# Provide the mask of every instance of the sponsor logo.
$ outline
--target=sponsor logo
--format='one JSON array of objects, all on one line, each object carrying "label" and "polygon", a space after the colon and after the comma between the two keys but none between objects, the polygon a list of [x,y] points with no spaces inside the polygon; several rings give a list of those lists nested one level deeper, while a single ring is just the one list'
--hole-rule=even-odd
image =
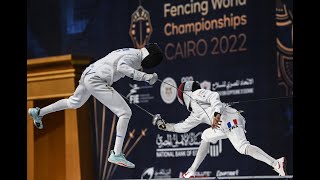
[{"label": "sponsor logo", "polygon": [[218,140],[217,142],[213,144],[211,142],[210,145],[208,154],[212,157],[218,157],[220,153],[221,155],[222,151],[222,140]]},{"label": "sponsor logo", "polygon": [[250,94],[254,93],[254,89],[253,87],[254,83],[254,79],[252,78],[247,78],[245,79],[240,79],[233,81],[224,81],[212,82],[205,80],[201,82],[200,83],[201,88],[214,91],[219,93],[220,96],[229,96],[233,95]]},{"label": "sponsor logo", "polygon": [[143,103],[147,103],[152,99],[154,99],[155,98],[148,93],[138,93],[138,91],[151,88],[153,87],[149,85],[141,86],[136,85],[138,84],[129,84],[130,88],[131,87],[130,91],[126,96],[126,98],[128,98],[130,103],[134,103],[136,104]]},{"label": "sponsor logo", "polygon": [[177,94],[177,87],[176,83],[174,79],[170,77],[166,77],[161,84],[160,89],[160,94],[162,99],[166,104],[170,104],[173,103],[176,98]]},{"label": "sponsor logo", "polygon": [[171,178],[171,174],[172,172],[170,168],[166,169],[163,168],[159,169],[155,169],[154,167],[150,167],[146,169],[145,169],[141,175],[141,179],[152,179],[154,178],[156,179],[160,178],[158,179],[167,178]]},{"label": "sponsor logo", "polygon": [[155,170],[155,173],[154,178],[158,178],[160,179],[167,178],[171,178],[171,174],[172,172],[170,168],[168,169],[163,169]]},{"label": "sponsor logo", "polygon": [[[208,177],[210,177],[212,173],[212,171],[196,171],[195,174],[195,178]],[[183,178],[183,174],[187,172],[180,172],[179,174],[179,178]]]},{"label": "sponsor logo", "polygon": [[145,169],[142,174],[141,177],[141,179],[151,179],[154,175],[154,167],[150,167],[150,168]]},{"label": "sponsor logo", "polygon": [[[159,158],[185,157],[195,157],[197,153],[198,148],[201,142],[201,138],[202,132],[195,133],[193,132],[189,132],[184,134],[176,133],[169,133],[163,136],[161,134],[157,134],[157,136],[156,143],[158,147],[156,150],[156,157]],[[211,157],[218,157],[222,152],[222,140],[218,140],[217,142],[213,143],[211,143],[209,148],[208,153]]]},{"label": "sponsor logo", "polygon": [[216,172],[216,176],[238,176],[239,174],[239,170],[237,169],[233,171],[225,171],[217,170]]}]

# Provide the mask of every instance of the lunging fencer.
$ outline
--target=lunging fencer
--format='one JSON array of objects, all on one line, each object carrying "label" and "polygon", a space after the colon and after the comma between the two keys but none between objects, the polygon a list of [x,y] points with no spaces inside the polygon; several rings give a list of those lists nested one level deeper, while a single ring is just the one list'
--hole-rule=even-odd
[{"label": "lunging fencer", "polygon": [[[250,144],[245,135],[245,118],[241,115],[239,111],[220,101],[220,97],[218,93],[210,90],[202,89],[201,88],[199,83],[194,81],[186,81],[188,82],[181,83],[178,89],[178,99],[180,103],[186,107],[190,114],[185,120],[179,123],[166,123],[158,113],[153,119],[153,124],[157,126],[160,130],[179,133],[185,133],[187,132],[201,123],[205,123],[212,126],[202,132],[201,140],[202,139],[194,161],[191,166],[183,176],[185,178],[190,178],[195,177],[195,174],[198,168],[206,156],[209,149],[210,143],[215,143],[219,140],[228,138],[237,151],[242,154],[248,155],[269,165],[281,176],[286,176],[285,163],[285,158],[283,157],[276,159],[270,156],[257,146]],[[162,125],[164,122],[165,126]]]},{"label": "lunging fencer", "polygon": [[35,126],[41,130],[43,127],[42,118],[47,114],[67,109],[76,109],[81,107],[89,98],[92,95],[105,106],[110,109],[113,113],[117,115],[118,119],[116,130],[116,136],[114,148],[110,153],[108,161],[115,164],[129,168],[134,168],[136,165],[127,160],[122,152],[123,144],[125,138],[128,125],[132,112],[130,108],[126,102],[116,90],[112,86],[113,83],[126,76],[138,81],[145,81],[152,85],[157,81],[158,77],[156,73],[150,74],[141,71],[144,69],[152,68],[160,64],[163,58],[163,53],[157,43],[151,43],[140,49],[130,48],[124,48],[112,51],[107,55],[88,66],[83,72],[79,81],[79,83],[73,95],[66,99],[62,99],[54,103],[42,108],[37,107],[28,109],[28,113],[32,116]]}]

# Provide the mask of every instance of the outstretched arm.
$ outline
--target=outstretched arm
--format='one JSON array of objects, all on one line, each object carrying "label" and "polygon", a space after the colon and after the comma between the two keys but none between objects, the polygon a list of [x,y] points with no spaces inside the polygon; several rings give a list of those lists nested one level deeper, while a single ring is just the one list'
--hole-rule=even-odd
[{"label": "outstretched arm", "polygon": [[163,121],[165,124],[165,128],[162,128],[158,126],[159,129],[165,131],[180,133],[184,133],[188,132],[193,128],[200,124],[200,122],[194,120],[192,116],[189,116],[188,118],[183,121],[179,123],[165,123],[164,119]]},{"label": "outstretched arm", "polygon": [[117,71],[133,79],[134,80],[141,81],[145,81],[152,85],[153,84],[157,81],[158,77],[156,73],[150,74],[148,74],[144,72],[137,70],[128,65],[125,61],[126,57],[122,58],[124,59],[119,60],[117,67]]}]

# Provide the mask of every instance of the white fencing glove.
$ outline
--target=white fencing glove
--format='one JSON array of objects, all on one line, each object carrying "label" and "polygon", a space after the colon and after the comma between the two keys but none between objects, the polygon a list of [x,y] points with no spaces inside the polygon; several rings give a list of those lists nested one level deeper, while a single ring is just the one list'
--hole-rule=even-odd
[{"label": "white fencing glove", "polygon": [[158,77],[159,76],[155,73],[151,74],[144,74],[142,78],[142,80],[146,81],[147,82],[151,85],[152,85],[157,81]]},{"label": "white fencing glove", "polygon": [[153,125],[158,127],[158,129],[162,130],[166,129],[165,121],[161,118],[160,114],[157,114],[153,116],[152,125],[153,123]]}]

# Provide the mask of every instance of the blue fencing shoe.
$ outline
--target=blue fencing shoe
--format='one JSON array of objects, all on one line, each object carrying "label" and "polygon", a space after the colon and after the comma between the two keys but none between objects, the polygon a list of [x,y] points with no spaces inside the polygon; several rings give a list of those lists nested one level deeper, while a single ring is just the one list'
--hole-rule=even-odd
[{"label": "blue fencing shoe", "polygon": [[130,168],[135,168],[135,164],[134,164],[129,161],[125,159],[124,154],[115,155],[113,150],[111,150],[110,155],[108,159],[109,162],[125,167]]},{"label": "blue fencing shoe", "polygon": [[43,127],[42,120],[42,116],[39,116],[39,114],[40,108],[36,107],[37,108],[29,108],[28,111],[29,115],[32,116],[33,120],[34,120],[34,124],[38,129],[42,129]]}]

